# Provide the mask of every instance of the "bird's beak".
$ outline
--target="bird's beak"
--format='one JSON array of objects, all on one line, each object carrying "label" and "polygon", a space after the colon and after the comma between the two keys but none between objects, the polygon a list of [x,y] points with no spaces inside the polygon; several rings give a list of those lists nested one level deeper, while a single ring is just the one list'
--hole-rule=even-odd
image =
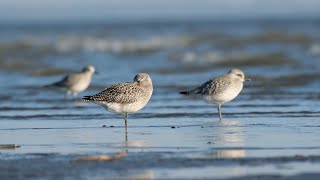
[{"label": "bird's beak", "polygon": [[251,81],[253,80],[249,78],[245,78],[245,81]]}]

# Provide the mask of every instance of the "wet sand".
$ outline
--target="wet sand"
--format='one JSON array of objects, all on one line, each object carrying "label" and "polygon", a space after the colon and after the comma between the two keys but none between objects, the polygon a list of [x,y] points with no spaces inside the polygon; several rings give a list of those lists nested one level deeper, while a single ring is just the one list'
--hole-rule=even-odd
[{"label": "wet sand", "polygon": [[0,178],[21,179],[35,179],[39,178],[44,179],[76,178],[81,179],[137,179],[135,178],[144,179],[192,179],[196,176],[197,178],[232,179],[297,179],[305,178],[310,179],[315,179],[319,178],[320,173],[318,173],[320,157],[297,157],[259,158],[216,158],[176,157],[171,153],[161,153],[155,152],[149,153],[139,152],[130,153],[119,160],[111,161],[73,161],[79,156],[75,155],[39,154],[30,154],[21,157],[17,156],[10,156],[5,160],[1,160],[0,173]]}]

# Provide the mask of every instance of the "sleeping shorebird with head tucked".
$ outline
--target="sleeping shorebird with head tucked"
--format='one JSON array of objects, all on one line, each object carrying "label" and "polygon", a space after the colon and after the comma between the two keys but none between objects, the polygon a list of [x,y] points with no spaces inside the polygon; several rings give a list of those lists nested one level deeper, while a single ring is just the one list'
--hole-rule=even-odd
[{"label": "sleeping shorebird with head tucked", "polygon": [[152,95],[153,89],[152,81],[149,75],[145,73],[139,73],[134,77],[133,82],[120,83],[115,85],[110,86],[101,92],[90,96],[84,96],[83,99],[85,101],[91,101],[103,107],[108,111],[114,113],[121,114],[125,114],[125,122],[126,134],[127,132],[127,124],[128,114],[131,113],[136,112],[145,107]]},{"label": "sleeping shorebird with head tucked", "polygon": [[200,86],[192,90],[188,91],[180,92],[180,94],[191,95],[199,95],[207,102],[212,104],[216,104],[218,105],[218,109],[220,120],[222,120],[222,118],[221,105],[232,100],[237,97],[239,93],[240,93],[243,87],[243,82],[246,81],[250,81],[250,79],[246,79],[244,74],[241,70],[237,69],[232,69],[226,74],[210,80],[206,82]]},{"label": "sleeping shorebird with head tucked", "polygon": [[62,88],[66,90],[68,95],[72,95],[75,96],[79,93],[85,90],[89,87],[90,84],[92,79],[92,75],[95,73],[95,69],[93,66],[89,65],[86,65],[81,72],[77,73],[72,73],[66,76],[61,80],[52,84],[44,86],[45,87],[55,87]]}]

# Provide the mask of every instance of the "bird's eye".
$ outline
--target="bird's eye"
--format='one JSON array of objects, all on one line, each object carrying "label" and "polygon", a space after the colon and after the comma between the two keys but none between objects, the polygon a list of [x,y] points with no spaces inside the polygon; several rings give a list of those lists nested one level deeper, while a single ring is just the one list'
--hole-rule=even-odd
[{"label": "bird's eye", "polygon": [[238,77],[242,77],[242,74],[237,74]]}]

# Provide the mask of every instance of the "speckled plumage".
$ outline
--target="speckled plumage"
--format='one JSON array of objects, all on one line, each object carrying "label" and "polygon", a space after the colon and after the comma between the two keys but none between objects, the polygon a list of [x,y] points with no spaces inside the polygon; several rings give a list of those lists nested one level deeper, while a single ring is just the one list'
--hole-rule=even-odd
[{"label": "speckled plumage", "polygon": [[206,102],[211,103],[218,104],[218,109],[220,117],[220,119],[222,119],[221,110],[221,105],[234,99],[241,91],[243,87],[243,82],[245,81],[245,77],[243,72],[241,70],[237,69],[232,69],[226,74],[210,80],[206,82],[200,86],[190,91],[180,92],[181,94],[192,95],[200,95]]},{"label": "speckled plumage", "polygon": [[92,96],[92,100],[97,101],[103,101],[107,103],[121,103],[119,104],[133,103],[144,97],[146,93],[144,88],[138,86],[136,82],[132,82],[134,83],[123,83],[117,84],[107,88],[101,92],[96,94]]},{"label": "speckled plumage", "polygon": [[86,101],[92,101],[106,108],[108,111],[116,113],[123,113],[123,114],[135,112],[143,108],[147,104],[151,97],[153,91],[152,82],[150,76],[144,73],[139,73],[141,74],[136,75],[133,82],[121,83],[111,86],[107,88],[101,92],[91,96],[85,96],[83,99]]}]

